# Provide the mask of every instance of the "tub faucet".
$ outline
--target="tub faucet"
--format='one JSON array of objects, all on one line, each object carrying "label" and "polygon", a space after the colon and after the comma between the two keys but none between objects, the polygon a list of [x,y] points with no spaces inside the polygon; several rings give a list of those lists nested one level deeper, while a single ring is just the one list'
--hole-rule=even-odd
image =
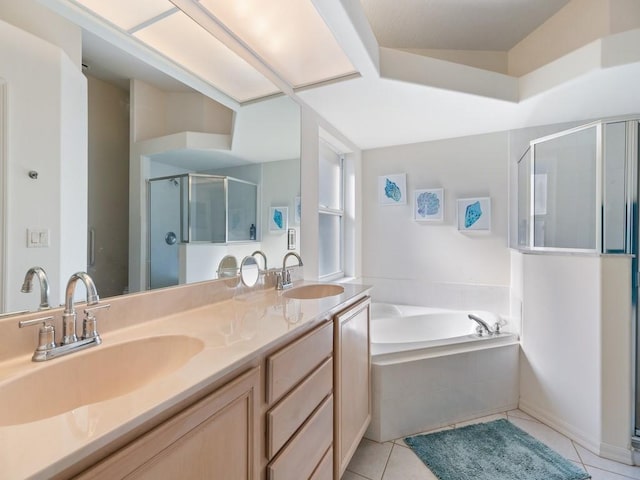
[{"label": "tub faucet", "polygon": [[65,308],[63,314],[63,333],[62,344],[69,344],[79,341],[76,332],[76,321],[77,315],[73,303],[75,288],[77,281],[80,280],[85,284],[87,296],[86,299],[87,306],[95,305],[99,302],[99,298],[95,284],[91,277],[86,272],[77,272],[72,275],[67,283],[65,297]]},{"label": "tub faucet", "polygon": [[484,331],[489,335],[496,335],[500,333],[500,327],[499,323],[494,324],[494,329],[491,329],[485,321],[479,317],[473,314],[468,314],[468,318],[478,323],[477,331],[478,335],[482,336]]},{"label": "tub faucet", "polygon": [[292,285],[290,270],[288,270],[286,265],[289,257],[292,256],[296,257],[298,261],[298,266],[304,266],[300,255],[295,252],[288,252],[283,259],[283,264],[282,271],[277,275],[276,286],[276,290],[283,290],[291,287]]},{"label": "tub faucet", "polygon": [[31,268],[27,271],[20,291],[24,293],[29,293],[32,291],[33,281],[33,277],[37,276],[40,288],[40,304],[38,310],[43,310],[51,308],[49,301],[50,291],[48,279],[46,272],[42,267],[37,266]]}]

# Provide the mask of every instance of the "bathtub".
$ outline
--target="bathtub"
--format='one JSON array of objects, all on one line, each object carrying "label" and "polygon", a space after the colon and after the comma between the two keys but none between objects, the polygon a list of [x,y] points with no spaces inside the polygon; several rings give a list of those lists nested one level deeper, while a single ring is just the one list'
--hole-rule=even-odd
[{"label": "bathtub", "polygon": [[[518,336],[509,332],[509,325],[493,313],[482,311],[463,311],[413,306],[373,303],[371,309],[372,420],[365,436],[375,441],[382,442],[479,417],[517,408],[519,385],[518,365],[519,347]],[[501,334],[479,336],[476,332],[477,323],[468,318],[469,312],[477,315],[492,327],[497,321],[501,323]]]}]

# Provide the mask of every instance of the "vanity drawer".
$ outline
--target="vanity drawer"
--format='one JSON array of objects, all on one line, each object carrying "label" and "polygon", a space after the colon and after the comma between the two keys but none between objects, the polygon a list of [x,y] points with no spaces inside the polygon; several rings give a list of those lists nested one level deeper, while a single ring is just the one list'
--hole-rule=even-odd
[{"label": "vanity drawer", "polygon": [[333,322],[327,322],[281,350],[267,357],[266,368],[266,400],[269,405],[278,400],[305,377],[326,358],[331,356],[333,349]]},{"label": "vanity drawer", "polygon": [[267,413],[267,456],[270,460],[284,445],[312,413],[325,397],[332,392],[333,382],[333,359],[329,358],[299,385]]},{"label": "vanity drawer", "polygon": [[325,399],[312,416],[303,426],[284,449],[278,454],[268,467],[268,480],[293,480],[308,479],[323,459],[327,450],[332,445],[333,429],[333,394]]},{"label": "vanity drawer", "polygon": [[310,480],[333,480],[333,447],[330,447],[320,462],[320,463],[310,478]]}]

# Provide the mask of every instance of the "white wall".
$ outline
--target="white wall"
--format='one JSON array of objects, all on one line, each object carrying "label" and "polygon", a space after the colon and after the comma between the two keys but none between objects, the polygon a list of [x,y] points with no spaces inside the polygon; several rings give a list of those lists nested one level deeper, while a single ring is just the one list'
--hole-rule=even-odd
[{"label": "white wall", "polygon": [[[34,309],[40,301],[36,286],[33,294],[26,295],[19,292],[25,273],[30,266],[41,265],[50,274],[52,303],[62,303],[67,278],[76,271],[86,269],[86,220],[87,190],[86,167],[87,133],[86,80],[76,66],[61,49],[7,23],[0,21],[0,75],[7,83],[6,191],[7,211],[5,237],[7,255],[5,265],[5,310]],[[50,233],[50,247],[26,249],[26,230],[33,227],[48,229]],[[30,179],[27,174],[31,170],[37,170],[39,175],[37,180]]]},{"label": "white wall", "polygon": [[[507,245],[508,180],[508,133],[496,133],[363,151],[363,281],[374,285],[373,298],[378,301],[456,308],[482,308],[505,314],[509,312],[510,257]],[[456,199],[467,197],[491,197],[491,233],[462,233],[457,230],[456,215]],[[424,188],[444,188],[444,221],[439,223],[413,221],[413,191]],[[397,173],[407,173],[408,204],[384,206],[378,205],[377,176]]]},{"label": "white wall", "polygon": [[632,426],[632,354],[633,348],[631,302],[631,258],[627,256],[599,256],[516,254],[522,257],[523,329],[521,340],[520,385],[520,408],[565,434],[595,453],[623,462],[631,463],[630,441]]},{"label": "white wall", "polygon": [[[295,223],[295,214],[294,209],[295,197],[300,196],[300,160],[296,159],[264,163],[262,171],[261,198],[261,210],[258,228],[259,229],[257,238],[261,241],[260,247],[267,256],[269,267],[281,268],[283,258],[287,251],[287,232],[269,232],[269,223],[270,207],[281,206],[288,206],[288,228],[293,228],[296,232],[297,245],[294,251],[299,252],[301,236],[300,225]],[[296,264],[290,260],[292,265]]]},{"label": "white wall", "polygon": [[94,229],[94,264],[88,266],[88,272],[93,278],[102,298],[122,294],[128,286],[128,222],[129,162],[129,96],[128,92],[99,79],[87,75],[88,84],[89,112],[88,122],[89,130],[89,149],[88,153],[89,167],[89,228]]}]

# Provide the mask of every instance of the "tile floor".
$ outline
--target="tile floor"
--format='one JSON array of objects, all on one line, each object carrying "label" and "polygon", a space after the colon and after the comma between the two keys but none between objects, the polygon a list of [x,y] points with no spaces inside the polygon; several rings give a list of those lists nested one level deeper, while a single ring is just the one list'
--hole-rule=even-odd
[{"label": "tile floor", "polygon": [[[437,478],[407,446],[402,439],[383,443],[378,443],[367,439],[363,439],[341,480],[437,480]],[[490,421],[500,418],[506,418],[517,426],[565,457],[585,469],[591,476],[593,480],[624,480],[633,479],[640,480],[640,467],[630,466],[598,457],[566,437],[523,412],[519,410],[512,410],[503,414],[493,415],[454,425],[444,428],[456,428],[475,423]]]}]

